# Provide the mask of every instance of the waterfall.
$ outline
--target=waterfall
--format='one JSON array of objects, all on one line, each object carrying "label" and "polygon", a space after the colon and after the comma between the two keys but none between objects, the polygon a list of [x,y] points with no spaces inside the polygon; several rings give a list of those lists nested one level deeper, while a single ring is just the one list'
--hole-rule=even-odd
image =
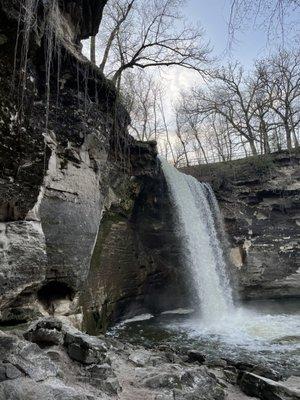
[{"label": "waterfall", "polygon": [[167,183],[174,208],[176,220],[175,225],[176,233],[180,238],[184,255],[184,262],[191,276],[196,296],[196,309],[200,310],[201,314],[201,318],[208,322],[212,322],[229,313],[233,306],[232,295],[223,250],[218,237],[218,231],[220,238],[225,237],[221,216],[217,201],[211,187],[207,184],[198,182],[194,177],[181,173],[177,169],[170,165],[165,160],[161,160],[163,170]]}]

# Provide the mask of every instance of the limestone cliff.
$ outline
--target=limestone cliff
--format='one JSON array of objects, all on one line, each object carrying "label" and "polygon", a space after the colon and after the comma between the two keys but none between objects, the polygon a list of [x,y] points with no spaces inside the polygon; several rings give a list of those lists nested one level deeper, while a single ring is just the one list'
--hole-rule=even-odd
[{"label": "limestone cliff", "polygon": [[[72,2],[66,0],[45,2],[37,0],[20,0],[12,1],[0,0],[0,181],[0,320],[5,324],[26,321],[42,314],[61,314],[81,318],[81,308],[79,301],[87,279],[101,219],[106,210],[113,208],[129,213],[143,183],[136,184],[136,192],[130,197],[130,177],[155,177],[157,170],[155,143],[142,144],[135,141],[128,135],[127,128],[129,117],[121,102],[113,85],[80,53],[80,40],[97,32],[105,1],[84,0]],[[147,281],[148,273],[143,272],[136,284],[141,285]],[[121,288],[116,282],[114,299],[118,298]],[[127,298],[134,297],[131,291],[127,292]]]},{"label": "limestone cliff", "polygon": [[167,184],[159,168],[156,175],[140,177],[122,183],[123,192],[120,196],[123,200],[118,204],[113,204],[103,217],[91,264],[91,267],[82,298],[82,304],[84,308],[84,327],[91,333],[104,331],[109,323],[144,313],[156,314],[168,310],[187,305],[187,289],[185,281],[181,279],[184,273],[184,269],[181,260],[181,252],[180,243],[174,231],[173,216],[173,211],[168,194]]},{"label": "limestone cliff", "polygon": [[284,152],[270,156],[258,157],[224,163],[185,168],[185,171],[200,180],[210,182],[216,192],[223,214],[231,246],[231,257],[235,275],[238,277],[238,287],[241,298],[248,299],[284,298],[300,296],[300,275],[299,270],[300,248],[299,243],[300,227],[300,216],[299,212],[300,190],[299,177],[300,179],[299,152],[289,154]]}]

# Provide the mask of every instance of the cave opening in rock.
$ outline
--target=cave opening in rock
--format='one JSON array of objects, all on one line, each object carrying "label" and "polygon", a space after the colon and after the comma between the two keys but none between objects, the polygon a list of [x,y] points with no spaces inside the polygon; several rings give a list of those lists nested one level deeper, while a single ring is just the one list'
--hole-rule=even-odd
[{"label": "cave opening in rock", "polygon": [[74,290],[67,284],[63,282],[51,281],[41,287],[37,293],[38,300],[43,306],[50,314],[54,314],[55,310],[55,304],[60,301],[65,300],[72,301],[74,297]]}]

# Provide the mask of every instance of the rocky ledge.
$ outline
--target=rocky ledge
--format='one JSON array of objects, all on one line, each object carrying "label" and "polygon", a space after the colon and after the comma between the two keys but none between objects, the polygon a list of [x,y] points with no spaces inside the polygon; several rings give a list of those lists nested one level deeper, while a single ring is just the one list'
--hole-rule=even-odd
[{"label": "rocky ledge", "polygon": [[294,376],[285,381],[279,381],[279,377],[274,371],[247,364],[221,360],[212,364],[205,362],[205,356],[196,351],[182,350],[175,350],[166,346],[149,349],[122,343],[110,337],[91,337],[77,330],[60,319],[46,318],[37,321],[24,332],[20,331],[0,333],[0,400],[94,400],[98,399],[149,400],[219,400],[227,398],[231,400],[242,400],[255,397],[264,400],[292,400],[300,398],[299,382]]}]

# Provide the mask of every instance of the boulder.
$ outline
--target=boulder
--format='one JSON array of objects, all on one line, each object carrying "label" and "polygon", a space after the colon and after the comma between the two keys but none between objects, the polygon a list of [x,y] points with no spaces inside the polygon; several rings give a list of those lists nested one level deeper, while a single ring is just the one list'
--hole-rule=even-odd
[{"label": "boulder", "polygon": [[273,369],[268,365],[259,365],[243,361],[235,361],[230,359],[226,359],[228,366],[240,372],[250,372],[257,375],[277,381],[281,379],[282,379],[282,375],[278,372]]},{"label": "boulder", "polygon": [[222,372],[224,372],[225,378],[226,381],[232,384],[236,384],[237,382],[237,372],[233,370],[227,369],[226,369]]},{"label": "boulder", "polygon": [[293,380],[282,381],[278,382],[249,372],[245,372],[238,378],[238,383],[243,392],[248,395],[257,397],[262,400],[293,400],[300,399],[300,378]]},{"label": "boulder", "polygon": [[24,334],[25,339],[34,343],[44,346],[58,345],[63,343],[63,338],[64,336],[62,330],[62,324],[59,320],[52,318],[47,318],[36,323],[27,330]]},{"label": "boulder", "polygon": [[104,390],[110,394],[117,395],[122,389],[120,384],[117,378],[115,377],[109,377],[104,381],[102,386]]},{"label": "boulder", "polygon": [[199,364],[203,364],[205,362],[206,358],[206,356],[202,353],[196,350],[189,350],[187,354],[188,356],[188,361],[191,362],[198,362]]},{"label": "boulder", "polygon": [[0,383],[0,400],[38,400],[36,399],[46,400],[96,400],[96,398],[90,394],[85,393],[78,388],[74,388],[66,385],[60,381],[56,380],[52,380],[46,383],[42,383],[36,382],[27,378],[21,378],[13,381],[7,381]]},{"label": "boulder", "polygon": [[12,364],[8,363],[5,367],[5,372],[7,379],[16,379],[22,376],[22,372],[16,367]]},{"label": "boulder", "polygon": [[55,377],[58,373],[59,369],[58,366],[53,363],[47,355],[42,353],[37,345],[33,343],[29,343],[14,336],[9,336],[3,333],[0,333],[0,358],[3,362],[0,373],[1,379],[5,380],[3,376],[3,366],[5,369],[5,375],[6,379],[14,379],[24,375],[36,381],[41,381],[45,379]]},{"label": "boulder", "polygon": [[91,375],[92,379],[93,378],[104,380],[108,378],[109,376],[113,375],[113,371],[111,366],[109,364],[105,363],[104,364],[96,365],[92,365],[87,367],[86,371],[88,371]]},{"label": "boulder", "polygon": [[148,352],[144,350],[139,350],[141,351],[136,351],[130,355],[128,359],[134,364],[139,367],[144,367],[150,360],[151,354]]},{"label": "boulder", "polygon": [[68,331],[65,336],[64,341],[64,345],[70,358],[83,364],[90,364],[103,363],[106,358],[107,347],[104,341],[98,338],[87,335],[82,333],[78,331]]},{"label": "boulder", "polygon": [[165,372],[154,375],[148,378],[145,378],[143,384],[147,387],[153,389],[165,388],[172,389],[177,388],[181,388],[181,382],[180,375],[174,373],[170,373]]}]

